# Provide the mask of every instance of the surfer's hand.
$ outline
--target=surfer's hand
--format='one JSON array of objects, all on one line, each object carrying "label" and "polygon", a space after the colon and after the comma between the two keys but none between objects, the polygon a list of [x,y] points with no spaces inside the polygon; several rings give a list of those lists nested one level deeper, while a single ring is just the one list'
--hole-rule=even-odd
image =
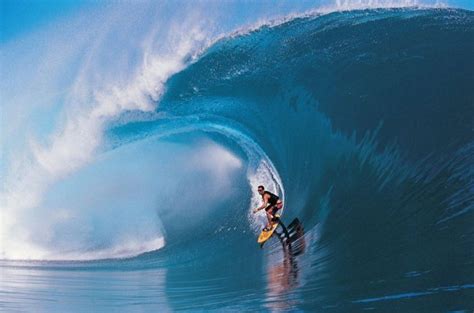
[{"label": "surfer's hand", "polygon": [[258,212],[257,208],[256,210],[255,208],[253,211],[254,214]]}]

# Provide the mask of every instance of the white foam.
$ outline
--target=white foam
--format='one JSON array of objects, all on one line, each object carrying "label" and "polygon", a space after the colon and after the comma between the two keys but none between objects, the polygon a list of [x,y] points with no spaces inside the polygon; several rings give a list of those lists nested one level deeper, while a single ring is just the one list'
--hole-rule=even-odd
[{"label": "white foam", "polygon": [[230,33],[219,36],[216,40],[218,40],[229,37],[235,37],[248,34],[264,27],[275,27],[290,21],[296,18],[301,18],[325,15],[337,12],[371,9],[384,9],[407,8],[446,8],[450,6],[446,1],[438,0],[431,1],[415,0],[336,0],[316,6],[303,12],[296,12],[270,18],[262,18],[252,23],[236,29]]},{"label": "white foam", "polygon": [[[111,49],[106,46],[121,32],[123,27],[117,27],[113,11],[110,18],[110,25],[93,22],[92,25],[82,24],[84,16],[72,23],[83,28],[68,29],[63,33],[57,33],[55,28],[36,35],[50,39],[51,46],[58,48],[54,52],[40,42],[35,46],[41,51],[39,68],[54,68],[58,71],[58,63],[66,66],[73,60],[76,50],[81,50],[87,40],[92,40],[91,35],[98,30],[98,36],[87,44],[93,47],[88,50],[79,71],[71,81],[68,91],[55,101],[63,101],[63,111],[58,115],[61,119],[56,129],[47,138],[30,135],[26,137],[27,145],[21,146],[10,138],[2,137],[2,142],[8,145],[10,149],[8,172],[2,174],[3,187],[0,196],[2,220],[0,231],[1,258],[44,258],[49,253],[32,244],[32,236],[24,218],[32,208],[39,211],[44,194],[52,184],[66,177],[92,161],[103,143],[103,133],[107,123],[119,117],[124,112],[132,111],[151,112],[155,111],[157,102],[164,91],[164,84],[170,76],[182,70],[190,59],[202,50],[207,41],[200,18],[187,19],[185,23],[176,20],[168,26],[173,27],[165,38],[154,38],[150,35],[132,40],[130,45],[136,46],[140,54],[135,68],[125,65],[125,72],[133,74],[128,76],[116,75],[117,71],[114,67],[103,66],[104,59],[103,52]],[[25,107],[31,106],[32,99],[28,97],[18,98],[22,91],[17,89],[17,93],[8,98],[7,112],[17,119],[2,126],[2,133],[25,135],[21,122],[26,121],[32,116],[15,114],[16,107],[22,107],[22,102],[15,106],[14,101],[25,101]],[[53,90],[58,88],[58,82],[50,82],[42,87]],[[15,43],[8,47],[14,50],[23,49],[22,43]],[[113,50],[112,57],[120,58],[122,54],[118,51]],[[65,42],[74,47],[61,50]],[[135,16],[130,23],[134,24],[139,19]],[[57,57],[57,52],[63,52],[65,56]],[[37,83],[41,78],[34,78],[32,82]],[[157,40],[163,40],[157,49]],[[29,55],[34,56],[36,51],[32,50]],[[113,65],[123,66],[123,61]],[[134,48],[125,45],[124,50]],[[79,38],[72,41],[66,37]],[[33,37],[32,42],[36,41],[38,37]],[[104,76],[102,81],[98,75]],[[142,247],[136,251],[146,249]],[[132,251],[131,247],[126,249]]]},{"label": "white foam", "polygon": [[189,158],[187,166],[204,170],[211,171],[215,175],[217,180],[224,183],[229,182],[228,176],[229,174],[229,170],[234,170],[242,167],[242,161],[228,150],[219,145],[212,144],[209,142],[201,142],[201,148],[194,152]]},{"label": "white foam", "polygon": [[162,237],[157,237],[148,241],[137,240],[137,238],[133,238],[125,239],[114,246],[99,250],[95,250],[91,252],[75,252],[59,255],[53,254],[45,256],[45,259],[52,260],[96,260],[112,258],[128,258],[136,256],[140,254],[153,251],[158,250],[165,246],[165,239]]}]

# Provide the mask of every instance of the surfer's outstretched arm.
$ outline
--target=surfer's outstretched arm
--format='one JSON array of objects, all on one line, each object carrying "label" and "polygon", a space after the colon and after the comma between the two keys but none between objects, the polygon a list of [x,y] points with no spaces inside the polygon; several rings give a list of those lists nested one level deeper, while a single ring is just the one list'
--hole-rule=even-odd
[{"label": "surfer's outstretched arm", "polygon": [[258,211],[263,209],[267,207],[268,205],[269,196],[265,195],[264,197],[264,201],[262,205],[252,211],[255,213],[258,212]]}]

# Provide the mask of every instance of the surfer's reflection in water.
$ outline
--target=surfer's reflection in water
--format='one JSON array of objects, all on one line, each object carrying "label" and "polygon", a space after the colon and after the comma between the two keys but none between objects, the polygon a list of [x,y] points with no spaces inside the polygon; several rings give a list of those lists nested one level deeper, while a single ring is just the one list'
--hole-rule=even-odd
[{"label": "surfer's reflection in water", "polygon": [[305,245],[304,230],[297,218],[286,228],[283,226],[279,227],[278,231],[273,235],[279,239],[281,246],[281,253],[271,253],[269,256],[269,263],[267,267],[267,282],[266,305],[270,311],[284,311],[289,309],[295,305],[289,296],[292,289],[298,286],[298,271],[297,256],[303,253],[305,249]]}]

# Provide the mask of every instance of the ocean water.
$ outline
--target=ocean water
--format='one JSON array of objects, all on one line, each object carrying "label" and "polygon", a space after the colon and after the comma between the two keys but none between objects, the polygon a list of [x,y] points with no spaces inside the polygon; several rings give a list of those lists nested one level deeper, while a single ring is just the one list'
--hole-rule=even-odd
[{"label": "ocean water", "polygon": [[[88,102],[77,103],[68,113],[48,116],[55,121],[67,121],[50,146],[42,142],[33,144],[34,165],[30,160],[27,175],[12,178],[15,147],[4,152],[2,170],[9,175],[4,183],[0,307],[3,312],[169,312],[173,311],[260,312],[472,312],[474,305],[474,12],[456,9],[390,8],[300,15],[220,37],[193,54],[176,51],[183,60],[161,76],[152,71],[165,65],[151,62],[149,74],[159,83],[149,87],[147,79],[139,88],[156,91],[138,101],[128,99],[134,90],[113,90],[111,99],[103,100],[119,107],[94,107],[85,115],[81,110]],[[264,218],[250,212],[259,202],[255,187],[261,184],[283,196],[285,203],[282,219],[286,224],[298,217],[304,228],[304,235],[293,243],[295,250],[290,252],[274,237],[262,249],[255,243]],[[53,132],[44,123],[35,128],[45,133]]]}]

